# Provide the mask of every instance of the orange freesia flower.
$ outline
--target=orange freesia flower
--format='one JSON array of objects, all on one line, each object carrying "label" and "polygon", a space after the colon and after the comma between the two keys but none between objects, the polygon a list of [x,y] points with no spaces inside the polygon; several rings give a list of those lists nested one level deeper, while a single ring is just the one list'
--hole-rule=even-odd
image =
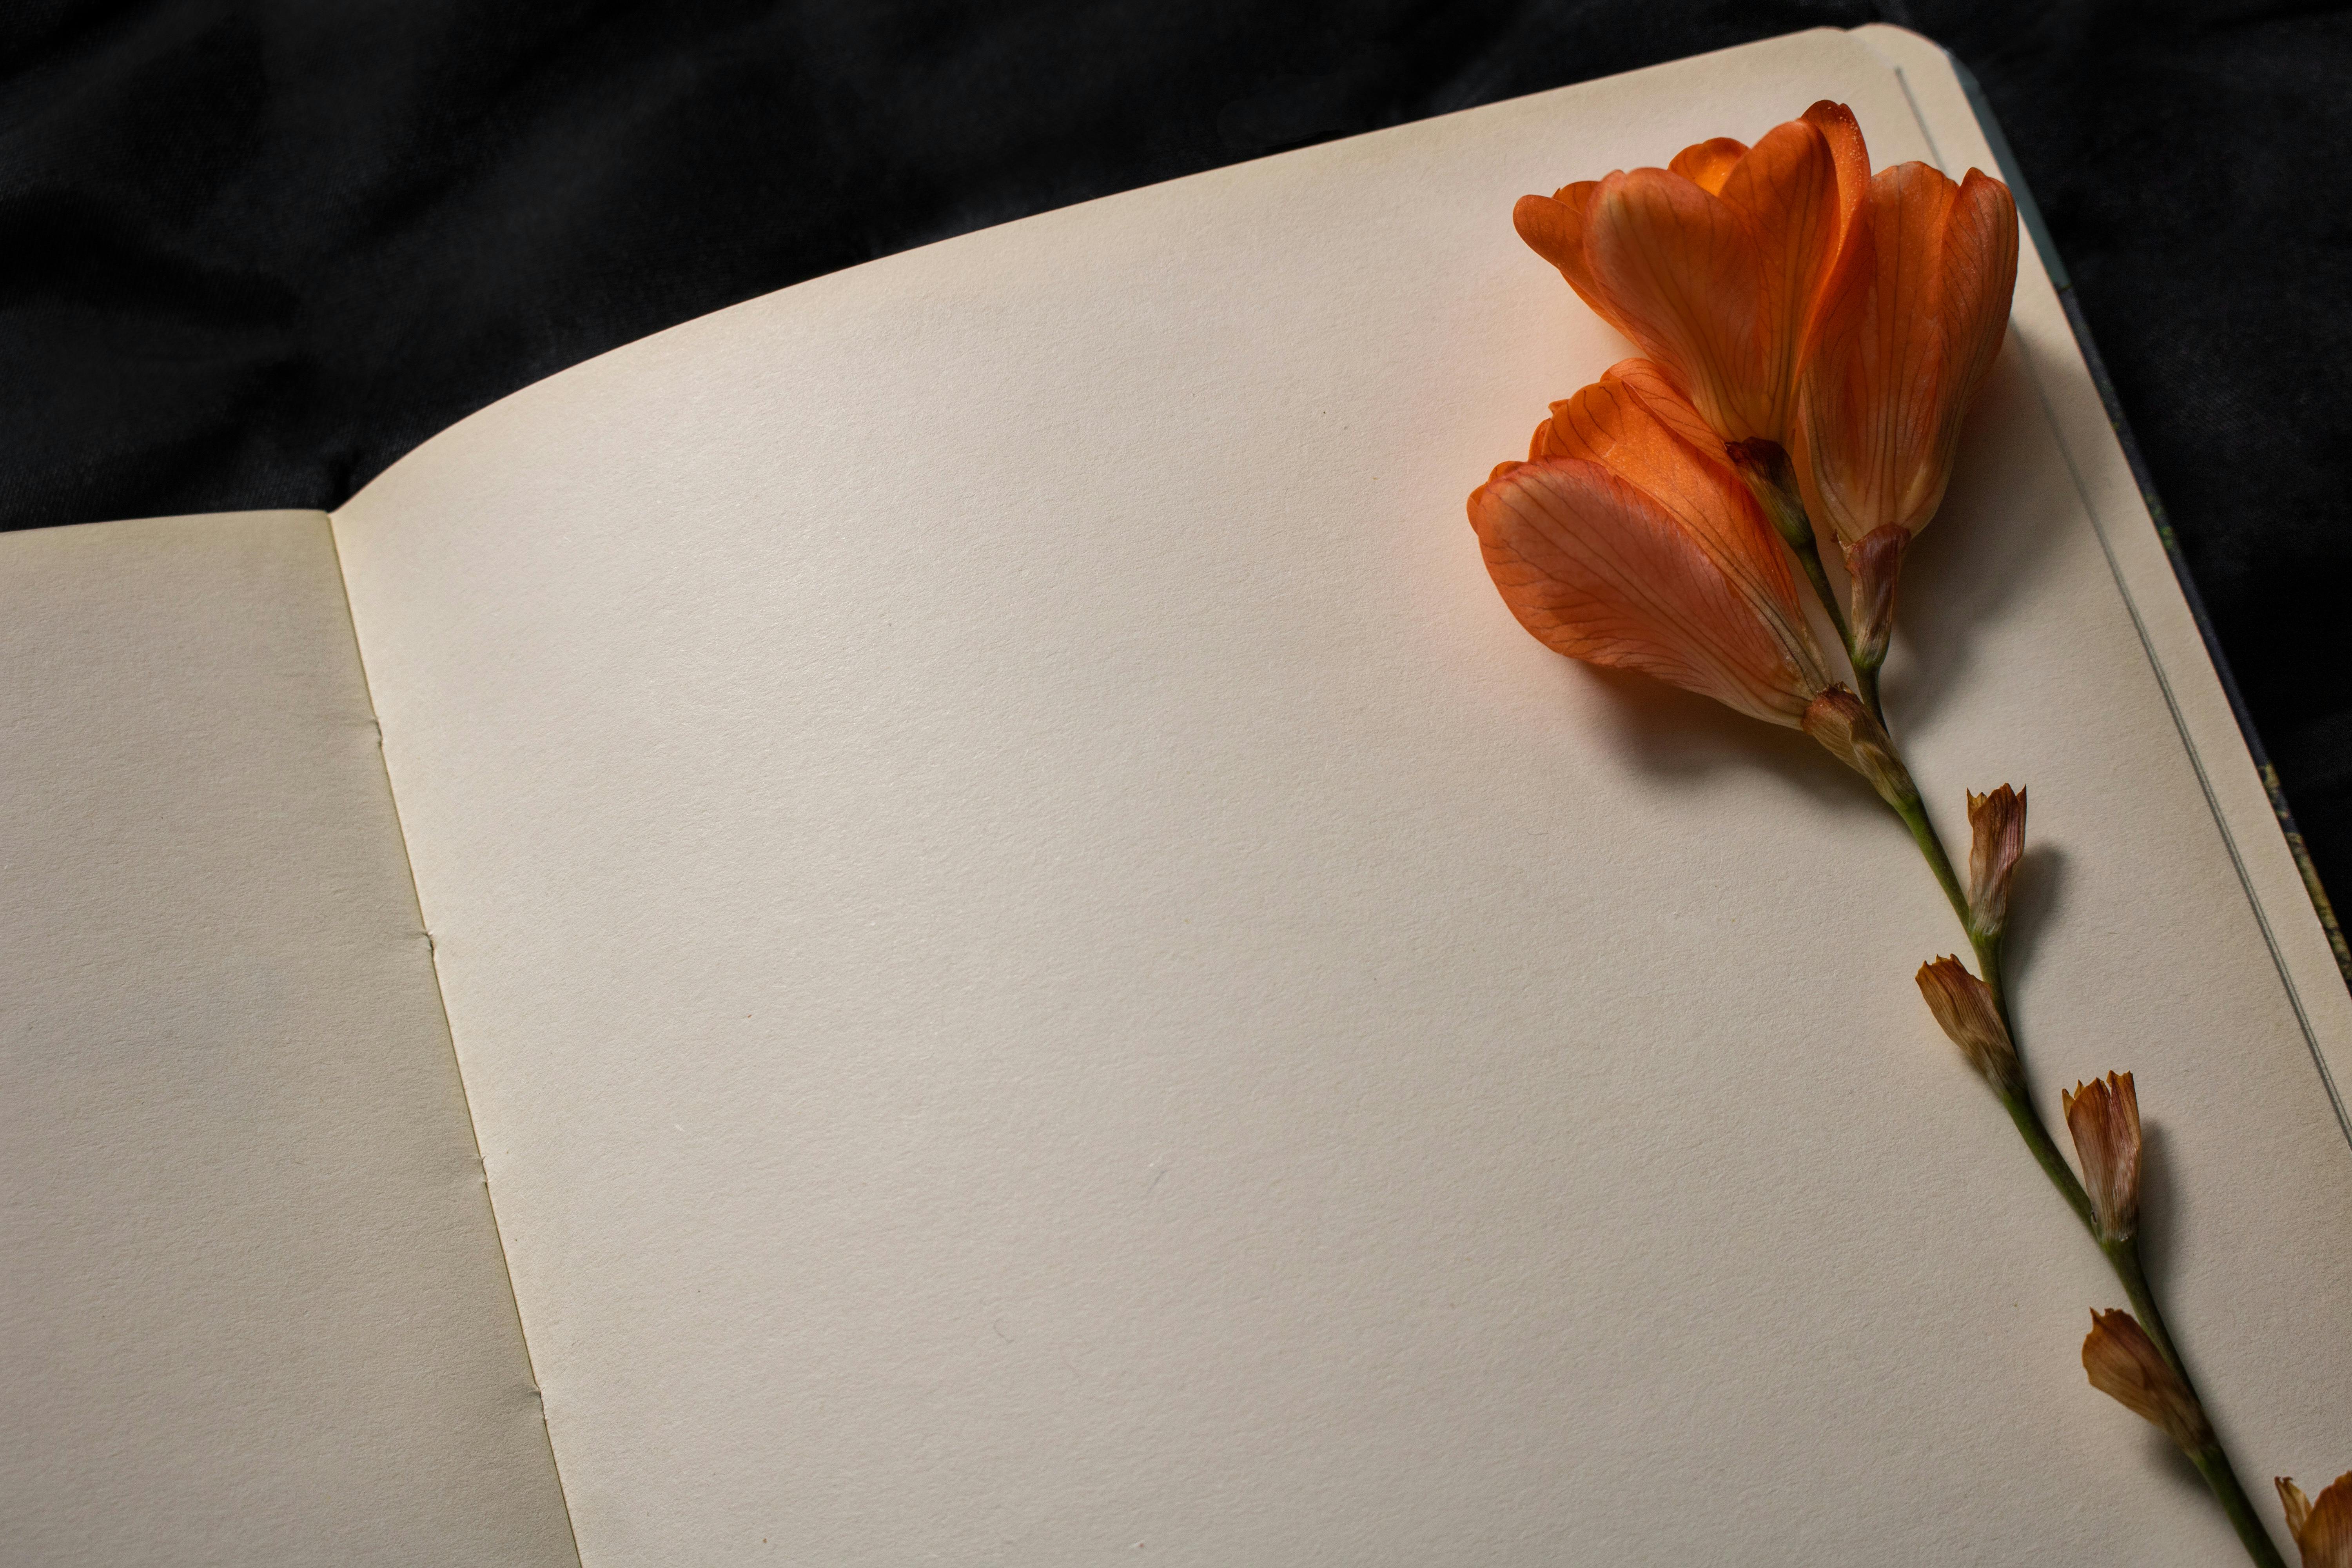
[{"label": "orange freesia flower", "polygon": [[1709,444],[1706,428],[1653,364],[1629,360],[1554,409],[1531,442],[1529,462],[1502,464],[1469,499],[1468,509],[1488,569],[1510,610],[1532,635],[1557,651],[1591,663],[1642,671],[1771,722],[1795,727],[1831,682],[1803,616],[1784,555],[1753,499]]},{"label": "orange freesia flower", "polygon": [[2297,1547],[2303,1568],[2352,1568],[2352,1472],[2348,1472],[2324,1489],[2315,1502],[2306,1498],[2290,1478],[2277,1478],[2274,1482],[2285,1510],[2289,1531]]},{"label": "orange freesia flower", "polygon": [[1958,184],[1931,166],[1915,163],[1890,167],[1871,179],[1814,314],[1796,401],[1796,470],[1808,510],[1840,542],[1853,578],[1856,647],[1884,655],[1902,548],[1931,520],[1946,491],[1962,420],[2000,349],[2009,315],[2018,261],[2017,208],[2006,186],[1972,169]]},{"label": "orange freesia flower", "polygon": [[1555,266],[1582,300],[1664,370],[1722,440],[1789,443],[1806,328],[1869,174],[1864,138],[1846,107],[1824,101],[1767,133],[1753,148],[1722,138],[1685,148],[1665,169],[1643,168],[1563,186],[1551,196],[1523,196],[1514,211],[1514,225],[1527,244]]}]

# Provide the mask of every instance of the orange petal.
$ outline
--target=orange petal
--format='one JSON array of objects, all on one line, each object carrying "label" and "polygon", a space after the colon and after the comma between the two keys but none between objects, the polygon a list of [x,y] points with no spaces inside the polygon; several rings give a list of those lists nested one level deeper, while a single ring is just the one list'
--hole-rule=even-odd
[{"label": "orange petal", "polygon": [[1958,188],[1945,224],[1940,255],[1938,321],[1945,338],[1949,385],[1947,397],[1950,440],[1956,444],[1958,425],[1992,364],[2004,338],[2014,289],[2019,247],[2019,226],[2014,198],[2004,184],[1971,168]]},{"label": "orange petal", "polygon": [[[1553,405],[1548,435],[1540,437],[1547,456],[1593,460],[1628,479],[1673,515],[1768,617],[1799,600],[1787,560],[1752,496],[1725,458],[1722,444],[1654,365],[1638,359],[1622,362],[1570,399]],[[1800,614],[1782,633],[1810,638]]]},{"label": "orange petal", "polygon": [[1686,394],[1654,363],[1636,358],[1622,361],[1604,374],[1604,379],[1614,379],[1629,395],[1637,398],[1653,416],[1707,458],[1732,468],[1723,439],[1704,421],[1689,402]]},{"label": "orange petal", "polygon": [[1891,168],[1874,178],[1816,315],[1803,395],[1799,469],[1810,507],[1849,545],[1889,523],[1922,524],[1940,498],[1944,474],[1932,460],[1945,374],[1943,335],[1934,328],[1938,262],[1944,221],[1956,188],[1939,171],[1916,162]]},{"label": "orange petal", "polygon": [[2016,260],[2015,207],[2005,188],[1974,171],[1962,187],[1926,164],[1908,163],[1883,171],[1872,181],[1816,315],[1800,398],[1798,471],[1810,506],[1849,546],[1882,526],[1900,526],[1915,533],[1931,519],[1946,490],[1962,420],[1999,349],[2013,289]]},{"label": "orange petal", "polygon": [[1753,434],[1786,443],[1790,408],[1809,321],[1829,270],[1836,260],[1842,230],[1840,173],[1830,140],[1814,122],[1801,120],[1774,127],[1738,164],[1723,186],[1722,197],[1750,221],[1757,248],[1759,322],[1755,350],[1760,361],[1759,398],[1767,387],[1774,398]]},{"label": "orange petal", "polygon": [[1854,116],[1845,104],[1824,100],[1810,107],[1802,118],[1822,132],[1831,151],[1835,168],[1839,195],[1839,228],[1842,237],[1870,183],[1871,173],[1865,142]]},{"label": "orange petal", "polygon": [[[1817,650],[1785,637],[1673,515],[1625,479],[1590,460],[1556,458],[1516,467],[1472,494],[1468,509],[1490,574],[1513,614],[1532,635],[1557,651],[1590,663],[1641,671],[1771,722],[1793,726],[1825,681]],[[1782,613],[1794,618],[1793,596]]]},{"label": "orange petal", "polygon": [[1653,168],[1610,175],[1587,209],[1586,256],[1595,287],[1616,307],[1613,323],[1651,358],[1668,367],[1708,425],[1728,440],[1771,434],[1757,426],[1771,421],[1774,395],[1759,385],[1766,357],[1758,343],[1760,313],[1758,244],[1739,211],[1685,179]]},{"label": "orange petal", "polygon": [[1514,207],[1513,225],[1524,242],[1559,270],[1580,299],[1609,322],[1622,329],[1608,300],[1594,280],[1586,258],[1586,233],[1591,202],[1601,183],[1586,181],[1561,187],[1550,197],[1530,195],[1520,198]]},{"label": "orange petal", "polygon": [[[1807,319],[1835,251],[1839,226],[1836,166],[1828,140],[1814,125],[1799,120],[1776,127],[1723,174],[1718,195],[1677,173],[1650,169],[1610,175],[1587,203],[1583,233],[1592,287],[1612,305],[1614,323],[1681,385],[1707,424],[1726,440],[1787,441],[1790,403]],[[1693,167],[1706,163],[1701,148],[1685,153]]]},{"label": "orange petal", "polygon": [[1747,145],[1730,138],[1715,138],[1683,149],[1668,164],[1668,172],[1686,177],[1710,195],[1719,194],[1726,180],[1738,162],[1748,151]]}]

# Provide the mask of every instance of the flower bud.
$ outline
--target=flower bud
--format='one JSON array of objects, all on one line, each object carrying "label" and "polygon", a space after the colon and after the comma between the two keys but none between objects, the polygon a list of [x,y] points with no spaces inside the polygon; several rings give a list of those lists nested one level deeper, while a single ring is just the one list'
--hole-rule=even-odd
[{"label": "flower bud", "polygon": [[1917,790],[1885,731],[1856,695],[1843,685],[1832,685],[1811,700],[1801,717],[1801,727],[1836,757],[1862,775],[1888,805],[1900,812],[1917,805]]},{"label": "flower bud", "polygon": [[2022,1093],[2022,1072],[2011,1040],[2000,1018],[1989,987],[1954,956],[1944,956],[1921,966],[1915,978],[1937,1022],[1984,1079],[2000,1093]]},{"label": "flower bud", "polygon": [[2138,1216],[2142,1134],[2132,1075],[2127,1072],[2082,1083],[2061,1096],[2064,1115],[2076,1148],[2100,1239],[2110,1244],[2128,1240],[2136,1234]]},{"label": "flower bud", "polygon": [[2093,1311],[2093,1329],[2084,1343],[2082,1359],[2091,1384],[2164,1431],[2191,1457],[2215,1443],[2214,1436],[2197,1400],[2130,1313],[2119,1310]]},{"label": "flower bud", "polygon": [[1896,590],[1904,549],[1913,537],[1908,530],[1895,523],[1877,528],[1843,552],[1851,581],[1852,656],[1857,669],[1874,670],[1884,664],[1895,619]]},{"label": "flower bud", "polygon": [[2013,875],[2023,852],[2027,794],[2004,784],[1988,795],[1968,794],[1968,814],[1972,832],[1969,899],[1972,921],[1979,937],[1999,937],[2005,929]]},{"label": "flower bud", "polygon": [[2289,1533],[2298,1548],[2304,1568],[2352,1568],[2352,1472],[2348,1472],[2324,1489],[2315,1504],[2305,1497],[2288,1477],[2274,1480],[2285,1512]]}]

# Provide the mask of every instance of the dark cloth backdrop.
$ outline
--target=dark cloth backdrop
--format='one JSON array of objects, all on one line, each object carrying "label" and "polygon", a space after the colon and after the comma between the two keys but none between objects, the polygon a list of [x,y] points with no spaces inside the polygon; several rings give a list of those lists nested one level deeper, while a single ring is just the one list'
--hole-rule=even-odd
[{"label": "dark cloth backdrop", "polygon": [[2305,0],[1916,0],[1910,4],[1632,0],[1069,0],[963,6],[883,0],[18,0],[0,14],[0,505],[10,526],[266,506],[332,507],[412,446],[498,396],[612,346],[750,296],[939,237],[1197,170],[1814,25],[1896,21],[1943,42],[1979,76],[2046,216],[2243,689],[2332,887],[2352,896],[2352,696],[2341,637],[2352,595],[2352,6]]}]

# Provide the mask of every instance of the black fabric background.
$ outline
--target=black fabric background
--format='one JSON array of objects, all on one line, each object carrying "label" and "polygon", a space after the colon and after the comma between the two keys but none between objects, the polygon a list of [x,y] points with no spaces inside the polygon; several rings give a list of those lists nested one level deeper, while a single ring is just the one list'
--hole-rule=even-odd
[{"label": "black fabric background", "polygon": [[481,405],[583,358],[733,301],[898,249],[1075,201],[1255,156],[1814,25],[1896,21],[1943,42],[1979,75],[2044,211],[2235,670],[2331,887],[2352,896],[2352,700],[2341,637],[2352,573],[2352,5],[2289,0],[1671,4],[1664,0],[1098,0],[987,5],[793,0],[16,0],[0,14],[0,507],[8,526],[268,506],[331,507],[410,447]]}]

